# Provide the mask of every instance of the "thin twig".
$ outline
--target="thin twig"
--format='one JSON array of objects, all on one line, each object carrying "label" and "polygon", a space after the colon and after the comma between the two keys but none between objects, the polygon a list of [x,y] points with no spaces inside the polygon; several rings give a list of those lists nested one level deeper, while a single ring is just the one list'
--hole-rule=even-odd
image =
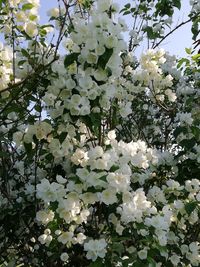
[{"label": "thin twig", "polygon": [[178,25],[172,30],[163,37],[157,44],[153,45],[152,49],[153,48],[154,49],[158,47],[164,40],[178,29],[184,25],[190,22],[200,14],[200,12],[198,13],[194,16],[183,22]]}]

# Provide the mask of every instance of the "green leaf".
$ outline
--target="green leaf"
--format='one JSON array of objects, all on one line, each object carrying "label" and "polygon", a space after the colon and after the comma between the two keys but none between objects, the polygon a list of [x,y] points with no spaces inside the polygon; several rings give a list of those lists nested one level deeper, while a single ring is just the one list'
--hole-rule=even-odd
[{"label": "green leaf", "polygon": [[0,151],[0,157],[7,158],[9,158],[9,154],[8,153],[4,151]]},{"label": "green leaf", "polygon": [[59,135],[59,139],[60,143],[63,143],[66,138],[67,134],[67,132],[63,132]]},{"label": "green leaf", "polygon": [[192,203],[188,203],[185,205],[185,209],[189,216],[193,211],[194,211],[197,205],[197,203],[195,202],[190,202]]},{"label": "green leaf", "polygon": [[33,8],[34,6],[34,5],[30,3],[27,3],[23,5],[22,8],[23,11],[29,10]]},{"label": "green leaf", "polygon": [[24,145],[28,158],[31,158],[33,154],[32,143],[25,143],[24,141]]},{"label": "green leaf", "polygon": [[185,48],[186,53],[190,55],[191,53],[191,48]]},{"label": "green leaf", "polygon": [[193,126],[192,125],[191,130],[193,134],[197,140],[200,140],[200,129],[197,127]]},{"label": "green leaf", "polygon": [[111,172],[114,172],[119,169],[119,166],[115,165],[113,165],[110,169]]},{"label": "green leaf", "polygon": [[28,62],[25,60],[21,60],[18,62],[18,66],[22,66],[25,62]]},{"label": "green leaf", "polygon": [[40,35],[40,36],[44,37],[47,33],[48,32],[44,29],[40,29],[39,33]]},{"label": "green leaf", "polygon": [[197,20],[193,21],[193,22],[192,26],[191,31],[193,34],[193,35],[192,39],[195,40],[196,40],[196,38],[199,32],[199,25],[198,20]]},{"label": "green leaf", "polygon": [[72,64],[76,61],[77,61],[79,54],[80,53],[72,53],[68,55],[67,54],[64,60],[64,65],[66,68]]},{"label": "green leaf", "polygon": [[118,242],[119,243],[113,243],[112,246],[112,250],[118,253],[120,257],[122,254],[123,252],[124,254],[124,247],[122,243]]},{"label": "green leaf", "polygon": [[132,12],[130,11],[128,11],[128,10],[124,12],[123,15],[128,15]]},{"label": "green leaf", "polygon": [[157,265],[156,261],[152,258],[151,257],[147,257],[147,261],[149,262],[149,266],[147,267],[156,267]]},{"label": "green leaf", "polygon": [[198,61],[200,58],[200,54],[195,54],[197,55],[192,56],[192,58],[194,61]]},{"label": "green leaf", "polygon": [[171,1],[165,0],[159,0],[155,7],[156,7],[156,10],[155,15],[158,16],[158,15],[162,17],[166,15],[171,16],[172,16],[174,12]]},{"label": "green leaf", "polygon": [[98,60],[97,65],[103,69],[105,69],[105,67],[113,53],[113,48],[109,49],[107,47],[103,55],[100,56]]},{"label": "green leaf", "polygon": [[176,139],[178,135],[182,133],[185,134],[189,131],[188,130],[187,127],[177,127],[174,132],[174,135]]},{"label": "green leaf", "polygon": [[26,57],[29,57],[29,55],[28,51],[22,48],[21,51],[22,55]]},{"label": "green leaf", "polygon": [[135,266],[133,265],[132,265],[134,261],[136,258],[137,257],[132,257],[127,259],[126,259],[122,261],[122,266],[124,267]]},{"label": "green leaf", "polygon": [[180,68],[183,64],[184,63],[185,63],[187,67],[190,63],[189,59],[183,58],[179,60],[177,66],[177,68]]},{"label": "green leaf", "polygon": [[30,15],[29,16],[29,20],[33,21],[37,19],[37,16],[32,14]]},{"label": "green leaf", "polygon": [[10,261],[9,262],[7,266],[8,267],[15,267],[16,265],[16,263],[14,259],[13,259]]},{"label": "green leaf", "polygon": [[158,32],[154,32],[153,29],[154,28],[149,26],[145,28],[144,31],[145,32],[147,33],[147,37],[151,40],[154,39],[159,36]]},{"label": "green leaf", "polygon": [[173,0],[173,6],[177,7],[180,11],[181,8],[181,0]]},{"label": "green leaf", "polygon": [[34,106],[34,109],[38,112],[42,112],[42,108],[41,105],[37,104]]},{"label": "green leaf", "polygon": [[99,113],[91,113],[90,115],[91,127],[96,136],[100,135],[99,134],[99,130],[101,126],[101,114]]},{"label": "green leaf", "polygon": [[102,260],[98,258],[95,262],[93,262],[88,266],[91,267],[105,267],[104,263],[102,263]]},{"label": "green leaf", "polygon": [[185,149],[190,151],[195,145],[196,143],[196,139],[194,138],[190,139],[185,139],[180,142],[180,145],[185,148]]},{"label": "green leaf", "polygon": [[44,24],[46,25],[42,25],[40,28],[44,29],[45,28],[52,27],[53,28],[55,27],[51,24]]},{"label": "green leaf", "polygon": [[135,261],[137,262],[133,262],[135,263],[131,266],[138,267],[147,267],[147,265],[143,264],[145,263],[140,260]]},{"label": "green leaf", "polygon": [[129,9],[131,6],[131,4],[129,3],[123,6],[127,9]]}]

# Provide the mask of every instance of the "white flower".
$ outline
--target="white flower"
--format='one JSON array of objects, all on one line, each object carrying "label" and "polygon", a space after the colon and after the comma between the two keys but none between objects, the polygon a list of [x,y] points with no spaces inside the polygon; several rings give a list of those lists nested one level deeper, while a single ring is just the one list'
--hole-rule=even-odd
[{"label": "white flower", "polygon": [[93,86],[93,82],[91,77],[90,76],[86,76],[79,79],[79,84],[81,88],[89,90],[87,89],[89,89]]},{"label": "white flower", "polygon": [[92,259],[92,261],[96,261],[97,257],[104,258],[106,254],[106,248],[107,244],[104,238],[99,240],[91,240],[88,242],[84,244],[84,250],[87,251],[86,257],[88,258],[86,259]]},{"label": "white flower", "polygon": [[155,216],[154,216],[151,218],[147,218],[145,219],[145,223],[147,226],[151,226],[150,225],[157,229],[162,230],[168,230],[170,225],[170,223],[166,218],[165,216],[157,215]]},{"label": "white flower", "polygon": [[60,175],[57,175],[56,178],[57,182],[61,184],[65,184],[67,181],[68,180],[64,178]]},{"label": "white flower", "polygon": [[140,150],[136,155],[132,157],[131,162],[133,165],[138,167],[141,168],[147,169],[149,166],[148,160],[145,154],[143,154]]},{"label": "white flower", "polygon": [[65,252],[61,254],[60,258],[63,262],[67,262],[69,258],[69,255]]},{"label": "white flower", "polygon": [[86,236],[82,233],[78,233],[76,238],[74,238],[75,243],[83,244],[85,239],[86,239]]},{"label": "white flower", "polygon": [[73,234],[73,232],[64,232],[58,237],[58,241],[64,244],[66,244],[72,242]]},{"label": "white flower", "polygon": [[143,250],[138,251],[138,257],[142,260],[146,259],[147,257],[147,249],[143,249]]},{"label": "white flower", "polygon": [[125,191],[128,189],[130,182],[130,177],[127,175],[119,173],[109,173],[106,179],[107,179],[108,182],[110,186],[115,188],[118,191],[124,192]]},{"label": "white flower", "polygon": [[75,165],[79,165],[80,164],[83,168],[86,165],[89,158],[88,157],[88,153],[83,150],[78,148],[79,149],[76,149],[75,153],[72,155],[71,160]]},{"label": "white flower", "polygon": [[37,35],[38,34],[38,30],[37,25],[36,23],[29,21],[31,22],[28,22],[26,23],[24,28],[26,33],[31,37],[33,37]]},{"label": "white flower", "polygon": [[115,190],[112,188],[108,189],[107,189],[103,191],[102,192],[100,196],[100,200],[107,205],[111,205],[117,202],[117,199]]},{"label": "white flower", "polygon": [[142,219],[143,213],[148,212],[151,206],[151,202],[147,201],[144,191],[142,189],[138,189],[133,193],[129,197],[128,201],[122,204],[118,209],[118,213],[122,214],[121,215],[121,220],[126,223],[137,221],[138,222],[142,222]]},{"label": "white flower", "polygon": [[65,191],[64,186],[54,182],[51,185],[47,179],[42,179],[40,184],[37,185],[37,197],[42,199],[45,202],[53,202],[57,200],[65,195]]},{"label": "white flower", "polygon": [[175,254],[174,254],[170,257],[169,258],[171,261],[173,265],[173,266],[177,266],[180,261],[180,256],[179,256]]},{"label": "white flower", "polygon": [[103,153],[103,148],[100,146],[96,146],[96,147],[89,150],[88,155],[90,159],[96,159],[100,157],[102,157],[104,152]]},{"label": "white flower", "polygon": [[93,204],[98,200],[96,194],[91,192],[87,192],[83,194],[82,193],[81,198],[85,204]]},{"label": "white flower", "polygon": [[105,46],[110,49],[117,46],[117,41],[118,41],[116,37],[111,35],[107,37],[106,40]]},{"label": "white flower", "polygon": [[77,94],[73,94],[71,98],[71,100],[68,100],[65,105],[68,110],[69,108],[71,115],[75,115],[75,116],[79,115],[83,115],[84,116],[90,113],[90,104],[89,100],[85,97],[81,97],[81,96]]},{"label": "white flower", "polygon": [[49,245],[51,242],[53,238],[47,230],[47,233],[45,233],[41,235],[38,237],[38,241],[42,244],[45,244],[46,246],[50,246]]},{"label": "white flower", "polygon": [[59,15],[59,9],[57,8],[53,8],[49,10],[48,9],[47,15],[53,17],[58,17]]},{"label": "white flower", "polygon": [[47,224],[51,221],[53,221],[54,217],[54,212],[50,210],[49,211],[43,210],[41,210],[37,212],[36,217],[37,221],[42,222],[42,224],[46,225]]},{"label": "white flower", "polygon": [[33,125],[29,125],[29,126],[26,133],[24,137],[24,141],[27,143],[33,142],[32,141],[33,135],[35,134],[38,139],[39,140],[43,139],[47,139],[49,134],[50,134],[52,130],[52,126],[48,123],[44,121],[38,121]]},{"label": "white flower", "polygon": [[198,252],[200,248],[200,246],[198,242],[192,242],[191,244],[190,242],[189,248],[191,252]]},{"label": "white flower", "polygon": [[76,84],[74,80],[73,79],[69,79],[66,81],[66,85],[67,89],[71,90],[72,89],[76,87]]},{"label": "white flower", "polygon": [[90,211],[87,209],[83,209],[85,210],[82,210],[78,219],[77,218],[77,223],[81,224],[82,223],[84,222],[85,224],[87,221],[87,219],[90,214]]},{"label": "white flower", "polygon": [[131,102],[126,103],[124,106],[121,107],[119,111],[121,116],[124,118],[126,118],[130,113],[131,115],[132,111],[131,104],[132,106]]},{"label": "white flower", "polygon": [[185,125],[184,124],[188,125],[192,125],[193,121],[192,114],[190,113],[184,112],[180,112],[182,113],[177,113],[175,120],[175,121],[180,122],[181,125]]},{"label": "white flower", "polygon": [[101,69],[97,69],[94,73],[95,74],[93,74],[96,80],[99,81],[105,81],[107,78],[107,74],[105,70]]},{"label": "white flower", "polygon": [[56,235],[60,235],[62,233],[61,230],[56,230],[55,233]]},{"label": "white flower", "polygon": [[124,228],[119,222],[116,226],[116,232],[120,235],[122,235],[122,233],[124,229]]},{"label": "white flower", "polygon": [[38,241],[42,244],[45,244],[46,243],[47,235],[45,234],[43,234],[38,237]]},{"label": "white flower", "polygon": [[98,6],[97,7],[98,12],[103,12],[107,10],[109,10],[110,6],[111,6],[112,2],[111,0],[98,0],[97,3]]},{"label": "white flower", "polygon": [[168,100],[171,102],[175,102],[177,98],[176,94],[174,92],[173,93],[171,89],[167,89],[165,92],[165,93],[168,97]]}]

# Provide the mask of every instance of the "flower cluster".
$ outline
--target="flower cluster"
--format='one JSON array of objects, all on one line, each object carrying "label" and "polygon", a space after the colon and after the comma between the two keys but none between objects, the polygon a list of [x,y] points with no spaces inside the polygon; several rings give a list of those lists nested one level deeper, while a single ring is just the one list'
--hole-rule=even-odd
[{"label": "flower cluster", "polygon": [[0,70],[0,91],[3,89],[7,88],[9,83],[11,82],[13,70],[12,67],[12,58],[13,58],[10,47],[3,46],[2,42],[0,45],[0,57],[1,61]]}]

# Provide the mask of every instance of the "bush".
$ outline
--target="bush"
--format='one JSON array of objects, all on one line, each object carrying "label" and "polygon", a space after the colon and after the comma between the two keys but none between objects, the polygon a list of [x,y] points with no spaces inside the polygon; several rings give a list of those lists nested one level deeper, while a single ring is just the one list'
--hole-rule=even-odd
[{"label": "bush", "polygon": [[[199,1],[191,1],[192,7],[188,20],[173,28],[172,19],[175,8],[181,9],[181,1],[145,0],[130,2],[121,9],[109,0],[58,1],[58,7],[49,11],[49,25],[40,25],[38,16],[39,0],[4,0],[0,2],[1,27],[4,37],[4,43],[0,48],[1,64],[0,69],[1,80],[0,89],[0,207],[0,266],[88,266],[93,267],[108,266],[146,266],[150,267],[169,266],[199,266],[200,262],[199,252],[200,174],[200,95],[199,91],[200,83],[199,55],[193,49],[186,49],[187,58],[178,59],[160,48],[161,43],[177,29],[188,22],[192,22],[193,39],[196,40],[198,34],[199,12]],[[124,41],[128,29],[122,16],[127,16],[133,20],[133,28],[129,33],[129,43]],[[144,45],[147,40],[149,48],[137,58],[139,48]]]}]

